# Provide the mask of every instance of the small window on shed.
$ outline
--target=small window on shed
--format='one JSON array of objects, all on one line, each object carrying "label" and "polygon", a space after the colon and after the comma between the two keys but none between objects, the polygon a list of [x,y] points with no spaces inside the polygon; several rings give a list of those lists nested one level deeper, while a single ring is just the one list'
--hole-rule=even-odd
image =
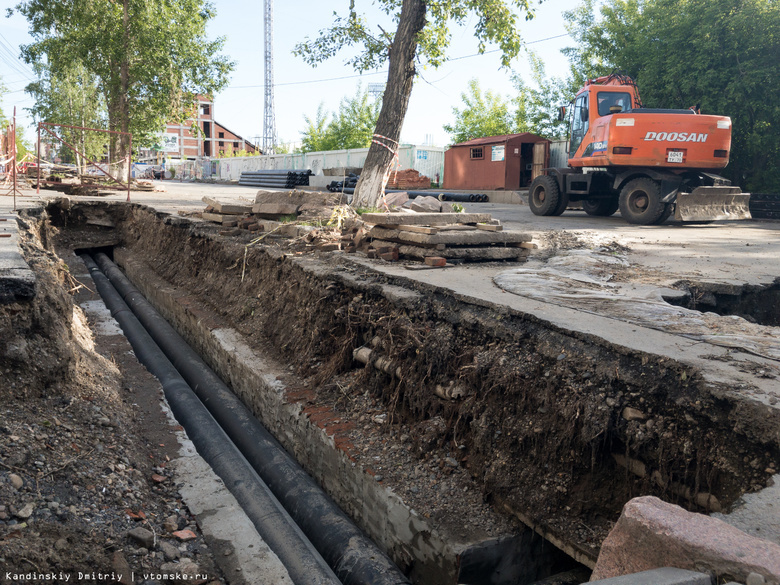
[{"label": "small window on shed", "polygon": [[483,148],[481,147],[474,147],[470,149],[470,158],[473,159],[483,159],[484,157],[483,152]]},{"label": "small window on shed", "polygon": [[233,148],[236,149],[239,147],[239,143],[237,142],[233,142]]}]

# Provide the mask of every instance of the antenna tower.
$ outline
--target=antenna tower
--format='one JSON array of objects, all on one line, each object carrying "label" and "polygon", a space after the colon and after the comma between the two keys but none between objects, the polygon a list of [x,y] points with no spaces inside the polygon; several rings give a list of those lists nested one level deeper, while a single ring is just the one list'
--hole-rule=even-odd
[{"label": "antenna tower", "polygon": [[264,0],[264,36],[265,40],[264,53],[264,64],[265,70],[264,81],[265,85],[264,106],[264,117],[262,150],[264,154],[272,154],[276,139],[275,115],[274,110],[273,73],[273,0]]}]

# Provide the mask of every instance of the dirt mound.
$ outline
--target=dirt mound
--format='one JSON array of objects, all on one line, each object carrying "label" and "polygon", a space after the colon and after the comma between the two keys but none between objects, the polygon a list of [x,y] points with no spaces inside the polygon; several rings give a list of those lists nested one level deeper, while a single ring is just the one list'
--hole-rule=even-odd
[{"label": "dirt mound", "polygon": [[[126,348],[113,354],[96,345],[84,313],[76,303],[83,295],[89,297],[90,280],[80,284],[64,261],[42,245],[56,234],[48,228],[44,216],[29,215],[19,222],[22,251],[37,280],[37,296],[29,302],[0,305],[0,545],[1,583],[19,582],[28,573],[69,575],[72,583],[95,579],[82,575],[134,572],[139,581],[146,574],[171,572],[174,559],[213,579],[220,577],[201,537],[186,543],[178,541],[171,533],[184,527],[198,533],[196,522],[182,503],[166,464],[179,448],[159,406],[159,386],[149,374],[126,376],[123,360],[132,357]],[[146,427],[138,414],[148,408],[156,412],[156,419]],[[130,532],[140,527],[153,538],[149,543],[130,536]]]}]

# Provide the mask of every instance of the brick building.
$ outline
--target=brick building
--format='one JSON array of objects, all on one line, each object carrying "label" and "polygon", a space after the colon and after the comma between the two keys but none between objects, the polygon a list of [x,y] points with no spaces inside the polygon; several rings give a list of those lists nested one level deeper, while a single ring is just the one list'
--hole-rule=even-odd
[{"label": "brick building", "polygon": [[[161,137],[159,153],[172,160],[191,160],[229,155],[233,152],[243,150],[251,154],[260,153],[259,149],[239,135],[229,130],[214,119],[214,105],[212,100],[199,96],[197,103],[197,120],[190,119],[182,123],[168,123]],[[192,132],[193,121],[196,121],[201,132],[199,136]]]}]

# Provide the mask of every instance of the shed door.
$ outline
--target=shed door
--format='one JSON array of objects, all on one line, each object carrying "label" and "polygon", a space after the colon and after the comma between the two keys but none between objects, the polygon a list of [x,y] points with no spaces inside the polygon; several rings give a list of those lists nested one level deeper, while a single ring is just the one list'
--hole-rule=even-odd
[{"label": "shed door", "polygon": [[548,146],[546,142],[539,142],[534,144],[533,155],[533,164],[531,181],[532,180],[543,174],[542,171],[545,167],[547,156],[547,148]]}]

